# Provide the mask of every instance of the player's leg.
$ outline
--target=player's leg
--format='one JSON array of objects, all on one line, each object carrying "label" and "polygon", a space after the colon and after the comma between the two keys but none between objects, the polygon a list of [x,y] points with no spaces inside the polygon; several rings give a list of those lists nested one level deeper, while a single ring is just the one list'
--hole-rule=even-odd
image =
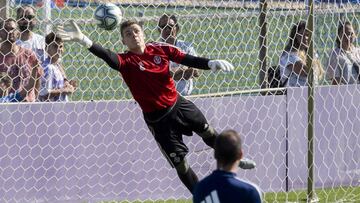
[{"label": "player's leg", "polygon": [[178,176],[182,182],[188,189],[191,193],[193,193],[195,185],[199,182],[197,175],[195,173],[192,169],[188,164],[186,158],[184,158],[175,168],[177,172]]},{"label": "player's leg", "polygon": [[194,132],[200,136],[203,140],[209,147],[214,148],[216,138],[218,134],[216,130],[211,126],[208,123],[205,117],[199,109],[190,101],[180,96],[178,99],[179,105],[177,110],[177,114],[176,114],[178,122],[177,121],[178,126],[176,126],[178,131],[183,134],[188,135],[192,135],[192,132]]},{"label": "player's leg", "polygon": [[158,145],[162,153],[168,161],[171,166],[176,169],[179,178],[182,182],[189,190],[192,194],[195,184],[199,181],[198,180],[197,176],[188,164],[185,157],[188,152],[188,147],[184,144],[181,133],[176,133],[172,128],[174,122],[176,122],[175,116],[170,113],[169,115],[157,122],[153,123],[146,121],[146,122]]},{"label": "player's leg", "polygon": [[179,178],[182,182],[188,189],[192,193],[195,186],[198,181],[198,178],[192,169],[187,162],[186,157],[188,150],[187,146],[184,143],[182,139],[182,135],[173,133],[166,137],[158,137],[157,140],[159,146],[163,154],[167,159],[171,166],[176,169]]},{"label": "player's leg", "polygon": [[214,148],[215,146],[215,142],[216,138],[218,135],[217,131],[212,127],[208,124],[204,124],[204,128],[203,129],[199,131],[195,131],[203,140],[209,147]]},{"label": "player's leg", "polygon": [[[181,121],[182,126],[178,128],[189,128],[201,137],[203,140],[209,147],[214,148],[216,138],[218,134],[214,128],[209,125],[205,117],[202,112],[198,109],[196,105],[182,97],[179,98],[181,100],[178,108],[178,112],[177,116]],[[256,167],[256,163],[249,159],[243,158],[240,162],[239,167],[243,169],[252,169]]]}]

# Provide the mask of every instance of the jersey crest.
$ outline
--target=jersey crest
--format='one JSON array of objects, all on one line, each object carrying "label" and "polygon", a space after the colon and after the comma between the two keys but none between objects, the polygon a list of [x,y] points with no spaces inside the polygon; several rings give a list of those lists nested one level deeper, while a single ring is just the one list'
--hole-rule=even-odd
[{"label": "jersey crest", "polygon": [[161,57],[156,55],[157,56],[154,56],[153,60],[155,64],[160,64],[161,62]]}]

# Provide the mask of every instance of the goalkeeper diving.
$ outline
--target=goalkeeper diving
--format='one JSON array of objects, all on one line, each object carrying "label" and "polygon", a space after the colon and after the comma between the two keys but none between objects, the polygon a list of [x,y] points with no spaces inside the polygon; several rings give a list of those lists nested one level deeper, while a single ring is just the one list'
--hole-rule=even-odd
[{"label": "goalkeeper diving", "polygon": [[[224,60],[211,60],[206,58],[198,57],[186,54],[179,49],[169,44],[157,42],[145,43],[143,29],[138,22],[129,20],[122,23],[120,27],[122,42],[129,50],[123,53],[116,53],[104,48],[100,45],[95,43],[82,33],[77,24],[72,21],[67,25],[65,30],[63,26],[57,26],[57,35],[65,41],[75,41],[86,47],[93,54],[102,59],[113,69],[119,72],[130,90],[134,98],[141,107],[146,124],[156,140],[161,151],[173,168],[175,168],[180,179],[192,194],[195,185],[198,181],[198,178],[187,162],[186,157],[188,150],[187,146],[183,143],[183,135],[191,136],[194,132],[199,135],[208,146],[214,149],[215,139],[218,134],[214,128],[209,125],[205,117],[199,109],[190,101],[181,96],[176,90],[174,81],[169,70],[170,61],[190,67],[205,70],[211,70],[215,72],[218,70],[229,72],[234,69],[233,65]],[[250,160],[241,160],[240,167],[244,169],[251,169],[255,167],[255,163]]]}]

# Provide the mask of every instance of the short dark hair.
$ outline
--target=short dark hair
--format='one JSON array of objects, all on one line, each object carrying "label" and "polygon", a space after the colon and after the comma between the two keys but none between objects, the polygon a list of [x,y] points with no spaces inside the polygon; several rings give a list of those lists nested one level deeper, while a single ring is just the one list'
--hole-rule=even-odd
[{"label": "short dark hair", "polygon": [[242,152],[242,141],[240,135],[234,130],[227,130],[223,132],[216,138],[215,145],[215,159],[220,163],[224,165],[232,164],[236,161],[241,158]]},{"label": "short dark hair", "polygon": [[3,29],[6,23],[13,22],[15,22],[16,25],[16,20],[12,18],[8,18],[4,20],[1,20],[0,23],[0,29]]},{"label": "short dark hair", "polygon": [[337,31],[336,44],[337,48],[341,48],[341,40],[343,33],[344,35],[345,27],[348,26],[352,26],[352,24],[348,21],[340,21],[338,27]]},{"label": "short dark hair", "polygon": [[21,10],[22,12],[26,10],[26,8],[30,8],[31,9],[35,12],[36,10],[33,6],[29,5],[23,5],[19,7],[18,7],[16,12],[17,14],[18,15]]},{"label": "short dark hair", "polygon": [[289,51],[293,48],[299,49],[301,44],[301,41],[299,42],[296,37],[296,34],[300,32],[302,30],[306,30],[306,23],[305,21],[301,21],[296,24],[293,25],[291,29],[288,41],[288,43],[285,48],[285,51]]},{"label": "short dark hair", "polygon": [[167,14],[163,14],[159,19],[158,23],[158,27],[160,27],[160,20],[164,18],[166,18],[168,20],[170,19],[174,21],[176,29],[177,29],[177,33],[178,32],[180,31],[180,27],[178,23],[177,17],[174,15]]},{"label": "short dark hair", "polygon": [[123,21],[125,22],[121,23],[120,28],[121,35],[123,38],[123,31],[128,27],[135,24],[135,25],[139,25],[141,28],[142,30],[142,24],[135,20],[126,20],[128,21]]},{"label": "short dark hair", "polygon": [[64,41],[53,32],[50,32],[50,33],[46,35],[45,40],[45,44],[48,45],[49,45],[54,42],[58,44],[62,43]]}]

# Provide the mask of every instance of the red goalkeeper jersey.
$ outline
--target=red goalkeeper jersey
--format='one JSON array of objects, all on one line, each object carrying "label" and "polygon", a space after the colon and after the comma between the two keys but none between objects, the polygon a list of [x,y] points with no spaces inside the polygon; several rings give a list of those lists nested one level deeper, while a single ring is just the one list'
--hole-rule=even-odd
[{"label": "red goalkeeper jersey", "polygon": [[139,104],[143,111],[147,113],[166,108],[171,106],[176,102],[177,94],[174,81],[171,76],[169,68],[170,62],[171,61],[179,63],[184,59],[185,55],[180,49],[170,45],[162,43],[147,43],[143,54],[137,54],[129,52],[118,54],[118,58],[120,65],[119,70],[125,82],[129,88],[134,98]]}]

